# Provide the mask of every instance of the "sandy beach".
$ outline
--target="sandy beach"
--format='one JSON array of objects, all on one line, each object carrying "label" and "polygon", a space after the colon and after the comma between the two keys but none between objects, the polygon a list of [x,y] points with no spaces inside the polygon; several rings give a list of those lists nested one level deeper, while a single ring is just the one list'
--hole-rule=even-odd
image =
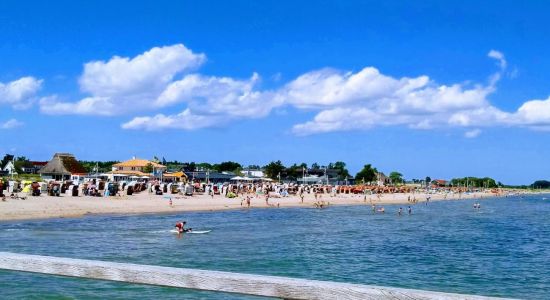
[{"label": "sandy beach", "polygon": [[[55,197],[42,195],[37,197],[28,196],[25,200],[7,198],[5,202],[0,201],[0,221],[55,218],[78,217],[93,214],[131,214],[166,213],[196,211],[212,211],[247,208],[245,197],[228,198],[218,195],[213,196],[201,195],[186,196],[167,194],[160,196],[144,192],[130,196],[104,197],[96,197],[82,196],[76,197],[65,195]],[[417,199],[418,203],[426,203],[426,198],[430,196],[430,201],[436,201],[440,200],[449,201],[461,199],[492,197],[496,194],[479,192],[468,194],[451,194],[447,195],[443,194],[407,193],[383,194],[379,197],[375,195],[367,195],[365,200],[365,195],[342,194],[332,197],[328,194],[323,194],[321,198],[316,200],[313,194],[306,194],[302,203],[299,196],[293,196],[269,199],[269,206],[265,201],[265,196],[251,197],[251,208],[304,207],[313,208],[316,201],[323,201],[328,202],[332,205],[372,205],[405,204],[410,205],[407,199]],[[395,212],[386,208],[386,214]]]}]

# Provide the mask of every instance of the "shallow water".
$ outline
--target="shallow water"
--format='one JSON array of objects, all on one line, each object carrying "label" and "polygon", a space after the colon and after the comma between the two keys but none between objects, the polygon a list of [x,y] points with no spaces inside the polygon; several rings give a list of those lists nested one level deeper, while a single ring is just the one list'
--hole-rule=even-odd
[{"label": "shallow water", "polygon": [[[522,197],[482,200],[479,212],[471,208],[475,200],[445,201],[413,205],[413,215],[406,214],[407,205],[402,205],[405,215],[397,216],[398,205],[386,205],[386,214],[373,214],[369,206],[332,207],[322,210],[307,208],[261,209],[214,212],[198,212],[168,215],[122,216],[95,216],[82,218],[0,223],[0,251],[169,266],[273,275],[463,293],[536,299],[548,298],[550,285],[550,201],[539,195]],[[240,299],[244,296],[109,282],[0,271],[1,299],[124,299],[131,298],[198,299]],[[213,230],[207,234],[185,235],[181,238],[169,232],[175,221],[185,218],[190,226],[198,230]]]}]

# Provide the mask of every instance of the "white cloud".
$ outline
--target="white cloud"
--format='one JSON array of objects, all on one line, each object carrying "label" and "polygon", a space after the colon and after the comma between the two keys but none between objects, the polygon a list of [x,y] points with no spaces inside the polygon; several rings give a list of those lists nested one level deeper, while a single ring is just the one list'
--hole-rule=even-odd
[{"label": "white cloud", "polygon": [[499,63],[500,68],[503,70],[507,67],[507,63],[504,56],[502,52],[495,50],[491,50],[488,54],[489,57],[496,59]]},{"label": "white cloud", "polygon": [[150,131],[165,129],[179,129],[190,130],[202,128],[219,126],[227,122],[221,116],[216,116],[194,115],[188,108],[181,113],[174,115],[167,116],[163,114],[158,114],[152,117],[137,117],[128,122],[123,124],[121,128],[128,129],[142,129]]},{"label": "white cloud", "polygon": [[465,132],[464,136],[467,138],[474,138],[478,137],[481,133],[481,130],[479,129],[475,129]]},{"label": "white cloud", "polygon": [[[487,84],[470,86],[463,84],[439,85],[425,76],[398,79],[382,74],[372,66],[355,73],[340,73],[330,70],[311,72],[301,76],[286,86],[287,100],[298,107],[321,110],[312,120],[301,124],[297,124],[292,128],[295,134],[304,135],[335,131],[368,129],[377,126],[404,126],[414,129],[427,129],[439,127],[465,127],[463,128],[502,126],[521,126],[541,130],[550,130],[550,97],[546,100],[533,100],[525,102],[516,112],[505,112],[491,104],[487,97],[497,90],[495,86],[506,66],[505,56],[500,52],[493,50],[487,55],[499,61],[501,71],[490,76]],[[476,137],[482,130],[474,129],[466,133],[466,137]]]},{"label": "white cloud", "polygon": [[16,109],[21,109],[28,108],[32,103],[37,93],[42,87],[42,80],[31,77],[22,77],[20,79],[6,83],[0,83],[0,104],[5,104],[10,105]]},{"label": "white cloud", "polygon": [[515,115],[515,122],[522,125],[533,126],[550,126],[550,97],[545,100],[533,100],[525,102],[518,110]]},{"label": "white cloud", "polygon": [[174,115],[168,115],[160,114],[153,117],[137,117],[121,126],[126,129],[137,129],[158,130],[164,128],[170,128],[193,129],[218,126],[242,118],[259,118],[267,116],[274,108],[282,105],[283,101],[276,93],[267,91],[262,92],[256,91],[255,87],[260,79],[258,75],[254,74],[247,80],[241,80],[225,77],[214,77],[191,74],[169,85],[165,91],[159,96],[154,105],[158,107],[163,107],[183,103],[187,104],[187,108],[182,113]]},{"label": "white cloud", "polygon": [[286,99],[298,107],[322,109],[320,113],[311,121],[293,126],[293,132],[304,135],[321,132],[370,128],[376,126],[393,126],[398,125],[416,129],[429,129],[435,127],[455,125],[464,126],[469,125],[471,113],[483,110],[487,110],[491,107],[486,97],[495,90],[492,81],[486,86],[465,86],[461,84],[445,85],[438,85],[426,76],[411,78],[406,77],[397,79],[380,73],[377,69],[370,67],[355,73],[342,74],[324,71],[303,76],[288,84],[285,89]]},{"label": "white cloud", "polygon": [[[505,112],[492,105],[488,97],[496,91],[496,86],[508,64],[502,52],[491,50],[487,57],[497,60],[500,70],[488,77],[485,84],[454,83],[442,84],[425,75],[399,78],[384,74],[374,67],[367,67],[355,72],[345,72],[328,68],[305,73],[278,88],[270,90],[261,89],[261,77],[254,72],[250,78],[241,79],[221,76],[209,76],[190,72],[206,61],[205,54],[196,54],[181,44],[154,48],[132,58],[116,56],[107,61],[93,61],[85,64],[79,81],[81,89],[87,96],[75,102],[66,101],[55,95],[40,99],[41,111],[49,114],[116,115],[135,115],[142,112],[150,111],[152,115],[133,117],[121,127],[127,129],[159,130],[166,128],[190,130],[200,128],[222,126],[230,122],[246,118],[264,118],[275,109],[284,109],[288,107],[318,112],[313,119],[294,126],[292,130],[295,134],[303,135],[338,131],[367,129],[379,126],[399,126],[422,130],[434,128],[467,128],[466,137],[475,137],[481,132],[481,128],[493,126],[521,126],[536,129],[550,129],[550,99],[526,101],[516,112]],[[181,113],[167,114],[154,113],[169,107],[177,107]]]},{"label": "white cloud", "polygon": [[203,63],[206,58],[204,54],[196,54],[181,44],[171,46],[159,47],[155,47],[133,58],[115,56],[106,62],[102,61],[95,61],[89,62],[84,65],[84,72],[79,81],[82,90],[96,96],[125,96],[129,94],[147,94],[154,92],[162,91],[173,79],[176,74],[186,70],[194,69]]},{"label": "white cloud", "polygon": [[25,124],[13,118],[9,120],[0,124],[0,128],[3,129],[11,129],[23,126]]},{"label": "white cloud", "polygon": [[59,101],[55,96],[41,101],[41,111],[50,114],[77,114],[100,115],[117,115],[151,109],[151,105],[173,80],[175,75],[195,69],[206,60],[205,54],[196,54],[181,44],[153,48],[133,58],[114,56],[108,61],[93,61],[85,64],[83,73],[79,81],[82,91],[91,95],[76,102],[67,102]]},{"label": "white cloud", "polygon": [[267,91],[259,92],[255,88],[260,79],[255,72],[248,80],[241,80],[225,77],[211,77],[195,74],[187,75],[181,80],[174,82],[160,95],[155,104],[160,107],[168,106],[178,103],[187,103],[190,108],[194,111],[203,114],[217,114],[222,113],[227,115],[245,117],[264,117],[270,112],[272,108],[282,105],[282,102],[276,94]]}]

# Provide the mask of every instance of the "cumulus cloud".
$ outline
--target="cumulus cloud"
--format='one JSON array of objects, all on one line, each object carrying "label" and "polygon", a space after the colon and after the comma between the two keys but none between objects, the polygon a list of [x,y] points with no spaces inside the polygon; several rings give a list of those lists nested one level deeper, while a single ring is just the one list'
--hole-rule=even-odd
[{"label": "cumulus cloud", "polygon": [[0,105],[3,104],[11,105],[14,109],[21,109],[28,108],[32,103],[36,96],[37,92],[41,89],[43,81],[30,76],[28,77],[23,77],[17,80],[12,81],[7,83],[0,83]]},{"label": "cumulus cloud", "polygon": [[77,114],[100,115],[118,115],[133,112],[146,110],[166,88],[173,80],[177,74],[190,71],[201,65],[206,59],[205,54],[196,54],[181,44],[171,46],[155,47],[133,58],[114,56],[108,61],[94,61],[84,64],[84,71],[79,80],[81,90],[90,95],[76,102],[59,101],[55,96],[41,101],[41,111],[50,114]]},{"label": "cumulus cloud", "polygon": [[0,128],[3,129],[11,129],[23,126],[24,124],[24,123],[12,118],[12,119],[9,120],[2,123],[0,123]]},{"label": "cumulus cloud", "polygon": [[[73,114],[110,116],[119,115],[131,115],[130,120],[121,125],[125,129],[160,130],[166,128],[189,130],[208,127],[222,126],[230,122],[246,118],[260,118],[268,116],[272,111],[289,107],[317,112],[313,119],[294,125],[292,130],[295,134],[304,135],[347,130],[360,130],[383,126],[398,126],[421,130],[445,127],[466,129],[465,137],[475,137],[481,132],[481,128],[492,126],[519,126],[537,129],[550,129],[550,99],[526,101],[516,112],[506,112],[491,104],[489,98],[496,90],[496,86],[508,66],[504,54],[492,49],[487,55],[498,62],[499,70],[489,76],[485,83],[452,83],[442,84],[426,75],[399,78],[383,73],[375,67],[366,67],[355,72],[349,72],[328,68],[307,72],[273,90],[262,89],[262,78],[255,72],[248,78],[202,75],[195,70],[207,60],[205,54],[195,53],[181,44],[170,46],[156,47],[132,58],[115,56],[106,61],[94,61],[86,63],[79,80],[80,90],[87,95],[77,101],[67,101],[57,94],[40,99],[41,112],[52,114]],[[171,107],[179,107],[180,113],[157,113]],[[0,85],[0,95],[5,94],[5,85]]]},{"label": "cumulus cloud", "polygon": [[242,118],[259,118],[267,116],[274,108],[282,105],[283,101],[276,93],[267,91],[257,91],[256,87],[261,78],[255,73],[248,79],[242,80],[226,77],[205,76],[197,74],[190,74],[181,79],[170,84],[153,104],[158,107],[171,106],[180,103],[184,103],[188,106],[183,112],[173,115],[158,114],[153,117],[137,117],[121,126],[126,129],[135,129],[158,130],[166,128],[194,129],[219,126]]},{"label": "cumulus cloud", "polygon": [[226,120],[220,116],[212,115],[214,116],[199,115],[193,114],[188,108],[179,114],[167,116],[163,114],[158,114],[152,117],[137,117],[128,122],[123,124],[121,128],[128,129],[143,129],[148,131],[152,131],[164,129],[179,129],[190,130],[211,127],[220,126],[226,123]]},{"label": "cumulus cloud", "polygon": [[[312,120],[301,124],[297,124],[292,128],[295,134],[304,135],[335,131],[368,129],[377,126],[404,126],[414,129],[428,129],[438,127],[458,127],[521,126],[536,129],[550,129],[550,99],[526,101],[516,112],[505,112],[491,104],[488,98],[496,89],[496,85],[506,67],[506,61],[503,53],[491,49],[487,56],[498,61],[501,70],[489,77],[487,84],[467,85],[463,84],[441,85],[426,76],[395,78],[381,74],[377,69],[370,67],[355,73],[341,73],[331,70],[323,70],[302,75],[285,87],[286,99],[299,107],[321,110]],[[481,131],[477,128],[466,133],[466,137],[476,137]]]},{"label": "cumulus cloud", "polygon": [[298,134],[306,134],[341,130],[364,129],[376,126],[384,126],[401,125],[416,129],[427,129],[440,126],[457,125],[469,125],[471,112],[487,110],[490,106],[487,96],[494,91],[494,85],[492,81],[487,85],[465,86],[461,84],[445,85],[438,85],[427,76],[396,78],[381,74],[376,68],[370,67],[357,72],[341,74],[332,72],[325,72],[305,75],[288,84],[285,92],[289,101],[299,107],[320,108],[321,112],[311,121],[293,126],[293,131]]},{"label": "cumulus cloud", "polygon": [[520,124],[532,126],[550,126],[550,97],[545,100],[533,100],[525,102],[518,110],[515,116],[516,122]]}]

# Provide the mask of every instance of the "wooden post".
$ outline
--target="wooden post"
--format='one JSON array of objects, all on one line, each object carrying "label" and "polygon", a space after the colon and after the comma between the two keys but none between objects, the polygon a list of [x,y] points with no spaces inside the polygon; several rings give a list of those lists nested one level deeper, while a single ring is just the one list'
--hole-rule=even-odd
[{"label": "wooden post", "polygon": [[427,291],[363,285],[311,280],[215,271],[155,266],[77,259],[0,252],[0,269],[74,277],[115,281],[132,283],[212,291],[234,293],[290,299],[404,299],[443,299],[447,300],[468,299],[498,299],[487,297],[444,293]]}]

